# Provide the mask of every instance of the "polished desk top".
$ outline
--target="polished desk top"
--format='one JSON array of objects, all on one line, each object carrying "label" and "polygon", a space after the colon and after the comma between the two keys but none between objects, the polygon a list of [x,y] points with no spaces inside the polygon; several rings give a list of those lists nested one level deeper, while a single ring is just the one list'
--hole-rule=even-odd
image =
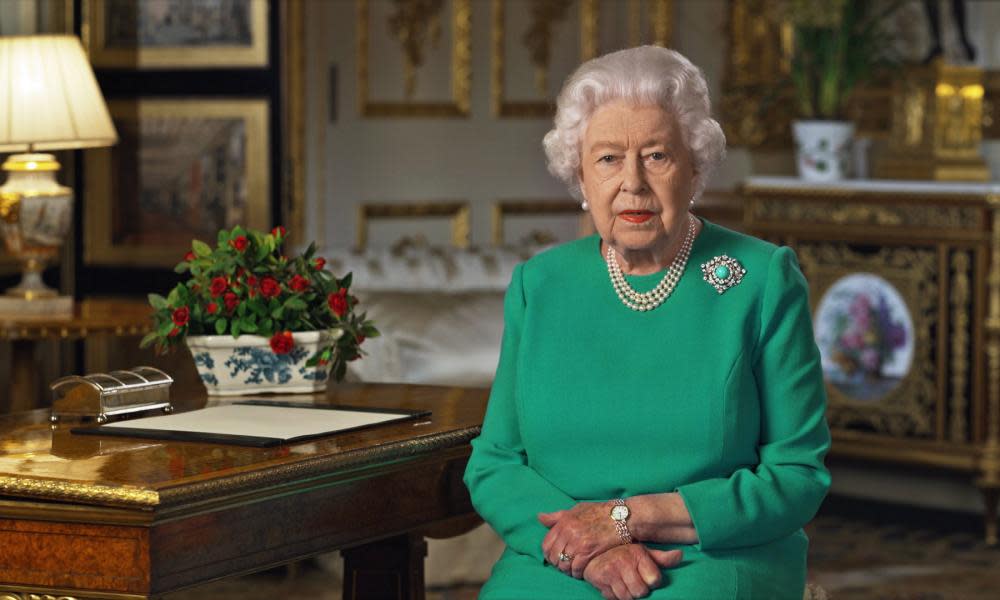
[{"label": "polished desk top", "polygon": [[[415,457],[430,451],[466,445],[479,432],[489,390],[408,385],[342,384],[332,386],[326,394],[267,396],[269,400],[314,403],[431,410],[430,418],[373,428],[272,448],[75,435],[68,432],[69,425],[51,429],[46,409],[0,416],[0,497],[0,517],[11,514],[19,501],[44,500],[45,512],[58,513],[62,508],[98,507],[158,513],[170,508],[224,496],[230,497],[324,474]],[[179,412],[248,398],[210,400],[203,394],[175,394],[171,401]]]},{"label": "polished desk top", "polygon": [[117,299],[107,298],[105,299],[86,299],[74,304],[74,311],[72,315],[57,316],[33,315],[0,315],[0,339],[68,339],[84,337],[91,333],[113,332],[117,335],[132,335],[143,334],[150,330],[152,309],[145,300],[125,298]]}]

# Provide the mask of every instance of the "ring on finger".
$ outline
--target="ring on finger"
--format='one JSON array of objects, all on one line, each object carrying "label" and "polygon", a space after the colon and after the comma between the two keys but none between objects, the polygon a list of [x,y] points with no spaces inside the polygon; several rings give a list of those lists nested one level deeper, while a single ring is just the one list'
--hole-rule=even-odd
[{"label": "ring on finger", "polygon": [[558,558],[560,562],[571,562],[573,558],[574,557],[570,554],[565,553],[567,552],[560,552],[559,556]]}]

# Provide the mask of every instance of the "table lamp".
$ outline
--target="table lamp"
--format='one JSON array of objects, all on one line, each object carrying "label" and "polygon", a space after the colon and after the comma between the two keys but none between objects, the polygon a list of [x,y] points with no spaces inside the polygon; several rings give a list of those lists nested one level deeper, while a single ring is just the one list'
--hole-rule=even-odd
[{"label": "table lamp", "polygon": [[53,155],[43,151],[111,146],[117,142],[117,135],[92,69],[78,38],[71,35],[0,36],[0,152],[17,152],[6,159],[1,168],[8,173],[7,180],[0,188],[0,225],[7,250],[22,262],[21,283],[0,297],[0,312],[52,314],[72,311],[72,298],[61,296],[42,282],[41,275],[46,263],[55,259],[72,223],[73,191],[57,182],[56,175],[60,166]]}]

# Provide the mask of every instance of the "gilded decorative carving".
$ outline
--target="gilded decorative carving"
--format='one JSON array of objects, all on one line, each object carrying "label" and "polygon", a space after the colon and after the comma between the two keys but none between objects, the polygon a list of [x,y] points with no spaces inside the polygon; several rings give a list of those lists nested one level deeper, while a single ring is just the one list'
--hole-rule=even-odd
[{"label": "gilded decorative carving", "polygon": [[980,463],[981,476],[976,482],[984,492],[986,503],[986,540],[989,545],[998,544],[997,513],[997,501],[1000,488],[1000,195],[991,194],[987,197],[992,213],[993,220],[990,241],[990,269],[987,277],[988,293],[988,308],[985,326],[987,334],[986,352],[987,358],[987,437]]},{"label": "gilded decorative carving", "polygon": [[374,203],[358,205],[357,236],[356,248],[363,248],[367,245],[369,224],[372,219],[383,218],[407,218],[450,217],[451,223],[452,245],[459,248],[468,247],[470,238],[470,208],[468,202],[422,202],[420,203],[392,204]]},{"label": "gilded decorative carving", "polygon": [[416,90],[416,72],[424,64],[425,44],[429,42],[431,47],[437,47],[441,37],[441,14],[444,4],[444,0],[394,0],[394,12],[388,17],[386,22],[388,29],[399,44],[404,57],[405,71],[404,93],[407,100],[412,100]]},{"label": "gilded decorative carving", "polygon": [[0,495],[64,500],[101,505],[117,505],[151,507],[159,503],[159,493],[153,490],[83,483],[37,479],[22,477],[0,476]]},{"label": "gilded decorative carving", "polygon": [[32,591],[21,591],[28,586],[1,586],[0,591],[0,600],[146,600],[147,596],[134,594],[110,592],[88,592],[88,596],[82,596],[72,590],[48,589],[40,589],[36,588]]},{"label": "gilded decorative carving", "polygon": [[471,0],[451,0],[451,102],[413,102],[417,81],[417,71],[425,64],[428,44],[433,46],[440,37],[444,0],[394,0],[394,12],[388,17],[386,23],[388,31],[399,45],[403,53],[405,70],[403,83],[405,102],[372,101],[369,96],[369,48],[371,23],[369,0],[357,0],[358,103],[362,116],[371,117],[464,117],[469,115],[471,98]]},{"label": "gilded decorative carving", "polygon": [[[648,43],[669,48],[673,30],[673,0],[628,0],[627,14],[628,22],[628,45],[632,47]],[[643,35],[643,3],[645,3],[646,11],[651,30],[651,36],[647,37]]]},{"label": "gilded decorative carving", "polygon": [[552,29],[555,23],[566,19],[572,0],[532,0],[531,7],[531,22],[528,28],[521,37],[522,42],[529,51],[534,70],[536,89],[540,95],[546,95],[548,88],[548,74],[551,56],[551,48],[553,41]]},{"label": "gilded decorative carving", "polygon": [[968,356],[971,288],[970,276],[971,258],[968,251],[957,251],[952,255],[951,262],[952,271],[950,288],[951,320],[951,414],[949,435],[952,442],[969,442],[967,418],[968,402],[967,391],[970,363]]},{"label": "gilded decorative carving", "polygon": [[980,150],[983,127],[983,70],[977,67],[951,65],[939,62],[927,67],[907,67],[896,81],[892,98],[891,122],[887,155],[875,164],[875,173],[880,177],[903,179],[970,180],[989,180],[989,172]]},{"label": "gilded decorative carving", "polygon": [[829,398],[829,421],[833,427],[847,428],[860,424],[895,437],[910,435],[929,436],[934,433],[936,396],[936,370],[931,354],[931,331],[937,324],[937,311],[934,303],[938,296],[937,253],[930,250],[901,247],[886,247],[873,254],[861,254],[844,244],[822,243],[802,243],[797,246],[798,255],[812,287],[812,297],[816,302],[830,286],[840,278],[856,272],[875,273],[889,281],[901,294],[913,319],[915,340],[913,364],[899,385],[877,401],[862,401],[848,397],[831,384],[827,386]]},{"label": "gilded decorative carving", "polygon": [[[491,102],[494,115],[500,117],[531,118],[543,118],[551,116],[554,111],[552,99],[532,101],[510,101],[506,99],[505,84],[506,63],[505,48],[507,34],[506,21],[506,0],[491,0],[491,39],[492,43],[491,72]],[[535,85],[542,97],[547,96],[547,88],[551,67],[550,62],[552,46],[555,42],[552,31],[553,25],[561,19],[571,3],[563,0],[532,0],[533,23],[522,39],[531,53],[535,76]],[[581,62],[598,54],[598,35],[599,13],[597,0],[580,0],[580,50]],[[532,38],[532,32],[538,33],[538,39]]]},{"label": "gilded decorative carving", "polygon": [[[879,205],[862,202],[854,202],[836,199],[826,200],[811,200],[807,202],[791,202],[786,198],[756,198],[750,205],[751,216],[754,222],[808,223],[812,224],[889,226],[900,227],[923,227],[965,229],[982,228],[982,210],[974,206],[951,206],[908,204]],[[807,195],[847,196],[843,192],[826,194],[811,189]],[[762,193],[755,188],[754,194]]]}]

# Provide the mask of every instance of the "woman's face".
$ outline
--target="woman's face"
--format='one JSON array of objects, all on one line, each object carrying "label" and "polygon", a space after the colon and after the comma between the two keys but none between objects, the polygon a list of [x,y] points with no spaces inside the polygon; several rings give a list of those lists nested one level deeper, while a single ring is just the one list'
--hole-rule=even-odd
[{"label": "woman's face", "polygon": [[683,140],[678,123],[672,113],[653,105],[635,105],[621,100],[600,106],[591,117],[581,144],[581,190],[590,207],[595,226],[602,239],[621,253],[629,251],[655,251],[665,249],[687,223],[685,216],[691,199],[695,174],[692,158]]}]

